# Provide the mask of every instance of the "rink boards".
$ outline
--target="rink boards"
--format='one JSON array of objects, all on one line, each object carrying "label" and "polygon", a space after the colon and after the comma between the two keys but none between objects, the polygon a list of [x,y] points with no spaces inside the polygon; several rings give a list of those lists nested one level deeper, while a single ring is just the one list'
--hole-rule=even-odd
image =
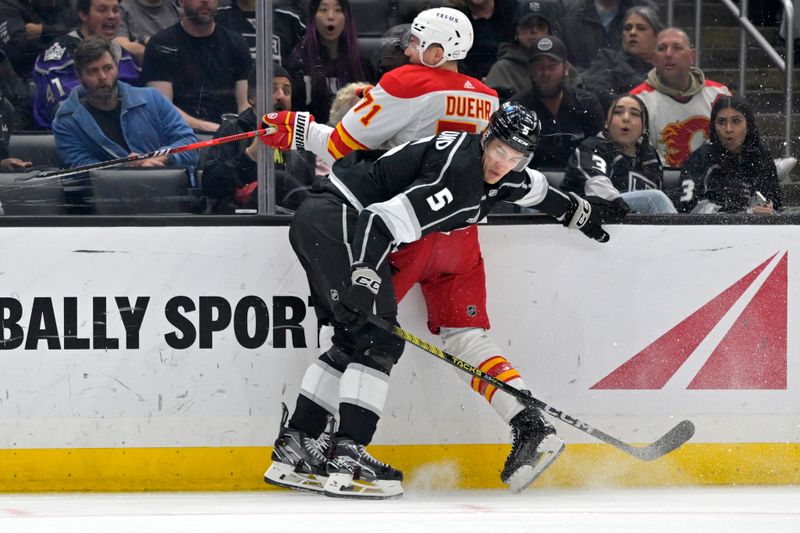
[{"label": "rink boards", "polygon": [[[0,490],[212,490],[266,488],[261,479],[279,425],[281,401],[293,406],[304,369],[317,355],[317,328],[304,275],[288,244],[286,226],[174,227],[0,227],[0,287],[2,386],[0,390]],[[683,418],[693,420],[698,431],[689,445],[657,462],[643,464],[561,423],[555,424],[568,443],[567,451],[539,482],[539,486],[745,484],[800,483],[800,384],[798,380],[798,311],[800,229],[796,226],[672,226],[630,225],[610,227],[612,241],[604,246],[555,225],[494,225],[481,227],[493,336],[539,398],[627,442],[652,442]],[[508,428],[479,396],[470,390],[452,368],[410,345],[392,374],[390,394],[375,441],[374,454],[406,472],[408,480],[436,487],[499,487],[498,475],[508,449]],[[417,289],[400,305],[402,327],[438,345],[440,341],[426,331],[424,305]]]}]

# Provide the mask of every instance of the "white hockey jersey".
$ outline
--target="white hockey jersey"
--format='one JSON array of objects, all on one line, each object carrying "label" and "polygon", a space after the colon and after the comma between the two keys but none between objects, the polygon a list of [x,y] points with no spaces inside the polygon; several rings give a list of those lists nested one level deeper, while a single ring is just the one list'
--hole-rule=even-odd
[{"label": "white hockey jersey", "polygon": [[648,109],[649,119],[649,135],[665,166],[681,168],[691,153],[702,145],[708,137],[709,118],[713,105],[720,96],[732,94],[725,85],[709,80],[705,80],[703,87],[699,92],[690,97],[682,98],[674,98],[656,90],[653,86],[645,81],[630,92],[642,99]]},{"label": "white hockey jersey", "polygon": [[497,93],[476,79],[454,71],[417,65],[404,65],[385,74],[377,85],[349,111],[335,128],[313,122],[306,134],[306,147],[329,164],[355,150],[388,148],[445,131],[481,132],[488,124],[489,117],[499,106]]}]

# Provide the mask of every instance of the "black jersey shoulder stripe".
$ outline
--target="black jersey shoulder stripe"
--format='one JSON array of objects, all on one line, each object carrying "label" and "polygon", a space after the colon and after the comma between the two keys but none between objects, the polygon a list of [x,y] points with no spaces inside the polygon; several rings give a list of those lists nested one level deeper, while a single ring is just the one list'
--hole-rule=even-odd
[{"label": "black jersey shoulder stripe", "polygon": [[392,235],[395,243],[405,243],[412,242],[421,238],[422,231],[416,214],[408,198],[404,193],[400,193],[395,197],[383,202],[372,204],[366,209],[379,215],[389,231]]},{"label": "black jersey shoulder stripe", "polygon": [[359,212],[363,211],[364,207],[355,195],[335,174],[332,169],[328,176],[329,180],[342,194],[347,201]]},{"label": "black jersey shoulder stripe", "polygon": [[441,182],[448,168],[449,168],[456,153],[467,136],[467,133],[461,133],[457,141],[451,145],[452,147],[446,161],[441,170],[436,180],[431,183],[425,183],[409,188],[404,192],[409,193],[420,188],[432,187]]}]

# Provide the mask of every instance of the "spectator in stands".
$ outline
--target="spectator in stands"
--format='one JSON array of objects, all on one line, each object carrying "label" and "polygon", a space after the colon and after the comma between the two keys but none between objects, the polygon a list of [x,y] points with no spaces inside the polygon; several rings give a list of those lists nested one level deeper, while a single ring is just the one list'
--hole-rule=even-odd
[{"label": "spectator in stands", "polygon": [[330,110],[328,125],[334,127],[339,123],[353,106],[360,101],[364,94],[370,90],[373,86],[365,82],[353,82],[340,89],[336,94]]},{"label": "spectator in stands", "polygon": [[[254,209],[258,208],[257,193],[257,153],[259,141],[258,137],[251,140],[243,140],[236,143],[228,143],[209,148],[203,167],[202,184],[205,195],[212,201],[212,212],[218,214],[232,213],[239,209]],[[313,153],[304,151],[284,151],[269,151],[274,154],[276,193],[276,205],[293,210],[308,196],[315,173],[315,157]],[[248,101],[250,106],[234,119],[224,121],[214,138],[252,131],[258,128],[258,120],[255,114],[256,98],[256,70],[252,69],[248,82]],[[272,111],[291,111],[292,86],[288,71],[274,63],[273,73]]]},{"label": "spectator in stands", "polygon": [[121,0],[121,22],[118,35],[114,40],[130,53],[142,65],[144,58],[145,46],[151,37],[162,30],[177,23],[180,19],[180,12],[177,5],[176,0]]},{"label": "spectator in stands", "polygon": [[716,100],[711,112],[709,140],[690,155],[681,171],[681,193],[678,203],[679,211],[698,213],[722,213],[749,212],[756,214],[773,214],[782,207],[781,193],[775,163],[766,144],[762,141],[750,106],[741,98],[733,96],[724,96]]},{"label": "spectator in stands", "polygon": [[16,74],[4,51],[0,48],[0,93],[6,100],[8,105],[12,107],[12,112],[5,117],[8,119],[7,126],[10,131],[32,129],[32,104],[27,84],[22,81]]},{"label": "spectator in stands", "polygon": [[16,73],[23,80],[29,80],[37,56],[50,46],[56,39],[66,34],[77,26],[78,22],[69,0],[0,0],[0,45],[8,55]]},{"label": "spectator in stands", "polygon": [[[118,60],[115,54],[118,47],[107,39],[95,37],[86,39],[77,46],[74,56],[75,67],[81,83],[59,109],[53,124],[53,130],[59,155],[69,168],[127,156],[133,153],[146,153],[162,148],[185,145],[197,142],[197,138],[169,101],[155,89],[134,87],[118,79]],[[198,156],[196,150],[138,161],[128,165],[137,167],[196,166]]]},{"label": "spectator in stands", "polygon": [[372,80],[368,66],[361,58],[357,38],[357,31],[351,14],[349,0],[312,0],[309,4],[305,38],[294,50],[287,66],[293,80],[293,108],[311,112],[318,122],[324,123],[328,121],[330,106],[336,91],[351,81]]},{"label": "spectator in stands", "polygon": [[534,43],[530,61],[530,67],[532,88],[511,98],[537,113],[542,125],[541,138],[534,155],[532,165],[536,168],[564,168],[570,156],[584,138],[596,135],[603,128],[604,120],[602,110],[597,97],[585,90],[568,86],[565,82],[567,74],[566,47],[558,37],[552,36],[539,39]]},{"label": "spectator in stands", "polygon": [[604,223],[620,223],[629,211],[651,214],[662,213],[677,213],[669,198],[662,192],[663,170],[659,157],[649,140],[647,125],[648,121],[647,108],[637,96],[623,95],[613,101],[608,112],[604,130],[597,135],[584,140],[571,156],[560,189],[569,192],[574,192],[586,198],[600,213]]},{"label": "spectator in stands", "polygon": [[154,35],[146,45],[143,78],[146,83],[162,92],[177,108],[186,121],[193,129],[206,132],[215,132],[219,127],[222,115],[226,113],[237,113],[247,108],[247,79],[252,63],[247,44],[243,37],[217,25],[215,19],[219,0],[178,0],[184,11],[180,22]]},{"label": "spectator in stands", "polygon": [[597,53],[584,77],[584,87],[597,95],[605,109],[609,108],[611,102],[619,95],[629,91],[644,81],[652,67],[657,35],[663,29],[663,25],[658,17],[657,13],[647,6],[634,6],[627,11],[622,30],[622,50],[604,48]]},{"label": "spectator in stands", "polygon": [[536,1],[520,0],[518,4],[515,19],[516,28],[513,40],[501,43],[498,52],[498,59],[491,67],[485,80],[486,84],[500,92],[504,89],[512,95],[530,89],[531,85],[529,58],[532,51],[532,45],[540,38],[555,34],[553,30],[554,26],[551,21],[555,21],[556,11],[560,4],[555,0],[542,0]]},{"label": "spectator in stands", "polygon": [[487,76],[492,66],[498,59],[498,51],[501,44],[512,40],[515,32],[515,16],[517,9],[517,0],[449,0],[446,5],[458,9],[467,15],[472,25],[474,33],[474,43],[462,65],[464,72],[482,81]]},{"label": "spectator in stands", "polygon": [[4,95],[0,92],[0,171],[12,171],[23,170],[32,166],[31,162],[12,157],[9,157],[10,134],[11,130],[10,126],[13,122],[13,106]]},{"label": "spectator in stands", "polygon": [[633,89],[631,93],[639,96],[646,104],[650,117],[650,136],[665,166],[681,168],[693,150],[700,147],[708,136],[709,117],[713,103],[721,96],[732,94],[725,85],[706,79],[702,71],[693,66],[696,54],[686,33],[679,28],[667,28],[658,34],[653,60],[656,67],[651,70],[645,82]]},{"label": "spectator in stands", "polygon": [[[73,64],[73,57],[76,47],[85,39],[91,36],[97,36],[110,41],[118,34],[121,17],[119,0],[77,0],[77,9],[80,25],[79,29],[59,38],[37,58],[33,75],[36,86],[33,110],[36,126],[49,129],[60,104],[67,99],[72,89],[80,83]],[[115,43],[114,47],[118,65],[119,80],[131,84],[138,84],[141,69],[132,56]]]},{"label": "spectator in stands", "polygon": [[648,0],[565,0],[562,28],[568,50],[568,58],[571,63],[580,69],[587,69],[596,53],[603,48],[621,49],[622,41],[622,28],[625,15],[630,8],[636,5],[647,5],[653,9],[657,9],[653,3]]},{"label": "spectator in stands", "polygon": [[[285,66],[293,49],[302,41],[306,28],[299,14],[286,7],[275,7],[273,1],[272,22],[272,61]],[[232,0],[228,5],[220,6],[216,18],[217,24],[244,37],[248,44],[252,58],[256,59],[256,0]]]}]

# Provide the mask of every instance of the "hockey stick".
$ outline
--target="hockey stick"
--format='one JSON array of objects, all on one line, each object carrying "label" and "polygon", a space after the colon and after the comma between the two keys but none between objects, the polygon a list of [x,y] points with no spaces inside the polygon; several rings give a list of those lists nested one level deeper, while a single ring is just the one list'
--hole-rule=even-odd
[{"label": "hockey stick", "polygon": [[83,166],[46,172],[30,176],[18,178],[14,181],[23,181],[61,178],[93,170],[106,168],[137,161],[199,149],[242,140],[258,136],[271,134],[276,132],[276,128],[265,128],[217,138],[205,140],[185,145],[160,149],[144,154],[134,154],[121,158],[89,164]]},{"label": "hockey stick", "polygon": [[688,420],[683,420],[655,442],[647,446],[641,447],[632,446],[536,398],[532,397],[484,372],[459,358],[444,351],[397,326],[377,316],[370,314],[366,317],[370,323],[435,356],[460,369],[513,396],[524,404],[537,407],[546,413],[642,461],[651,461],[657,459],[678,448],[686,442],[693,436],[695,428],[692,422]]}]

